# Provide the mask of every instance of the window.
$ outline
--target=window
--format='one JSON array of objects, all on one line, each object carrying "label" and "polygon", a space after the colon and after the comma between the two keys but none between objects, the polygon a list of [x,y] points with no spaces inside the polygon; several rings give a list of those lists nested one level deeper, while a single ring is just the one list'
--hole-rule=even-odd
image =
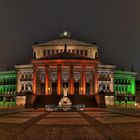
[{"label": "window", "polygon": [[47,50],[47,54],[50,55],[50,50]]},{"label": "window", "polygon": [[98,57],[98,53],[96,51],[95,56],[96,60]]},{"label": "window", "polygon": [[79,54],[79,50],[76,50],[76,54]]},{"label": "window", "polygon": [[85,56],[87,56],[87,50],[85,50],[84,53]]},{"label": "window", "polygon": [[76,50],[72,49],[72,53],[75,53],[75,51]]},{"label": "window", "polygon": [[21,78],[20,80],[23,81],[24,79],[24,73],[23,75],[22,73]]},{"label": "window", "polygon": [[68,48],[68,52],[71,52],[70,48],[69,50]]},{"label": "window", "polygon": [[83,50],[80,50],[80,55],[83,55]]},{"label": "window", "polygon": [[21,92],[24,91],[24,85],[22,83],[21,88]]},{"label": "window", "polygon": [[29,79],[31,82],[32,78],[32,74],[29,74]]},{"label": "window", "polygon": [[25,81],[28,81],[28,74],[25,74]]},{"label": "window", "polygon": [[63,52],[63,49],[60,49],[60,52]]},{"label": "window", "polygon": [[34,51],[33,56],[33,58],[36,58],[36,53]]},{"label": "window", "polygon": [[43,50],[43,56],[46,56],[46,50]]},{"label": "window", "polygon": [[52,49],[52,54],[54,54],[54,49]]},{"label": "window", "polygon": [[57,48],[56,53],[59,53],[59,50]]}]

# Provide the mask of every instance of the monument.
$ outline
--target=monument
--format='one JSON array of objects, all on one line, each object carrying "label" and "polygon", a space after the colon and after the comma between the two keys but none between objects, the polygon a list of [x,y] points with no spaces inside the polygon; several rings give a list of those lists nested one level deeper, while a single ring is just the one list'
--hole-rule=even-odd
[{"label": "monument", "polygon": [[67,111],[71,109],[71,106],[72,104],[69,98],[67,97],[68,89],[66,86],[67,85],[64,85],[63,92],[63,96],[59,102],[59,106],[62,107],[63,111]]}]

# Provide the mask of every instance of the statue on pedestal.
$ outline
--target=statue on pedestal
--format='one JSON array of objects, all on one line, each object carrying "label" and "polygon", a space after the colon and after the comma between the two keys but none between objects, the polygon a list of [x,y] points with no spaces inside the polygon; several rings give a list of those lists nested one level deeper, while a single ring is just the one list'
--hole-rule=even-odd
[{"label": "statue on pedestal", "polygon": [[64,97],[67,97],[68,89],[65,84],[63,90],[64,91],[63,94]]},{"label": "statue on pedestal", "polygon": [[69,98],[67,97],[68,89],[66,86],[67,85],[64,85],[63,92],[63,96],[59,102],[59,106],[63,108],[64,111],[70,110],[70,107],[72,104]]}]

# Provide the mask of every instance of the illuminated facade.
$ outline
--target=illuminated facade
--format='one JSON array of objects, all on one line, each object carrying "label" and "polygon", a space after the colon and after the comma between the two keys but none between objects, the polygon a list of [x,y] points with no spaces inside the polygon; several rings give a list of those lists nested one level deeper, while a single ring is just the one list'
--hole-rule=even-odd
[{"label": "illuminated facade", "polygon": [[115,71],[114,76],[114,91],[116,95],[129,95],[127,94],[135,95],[135,90],[136,92],[135,88],[136,74],[135,72],[121,71]]},{"label": "illuminated facade", "polygon": [[17,93],[23,93],[32,92],[33,80],[33,65],[31,64],[28,64],[24,65],[16,65],[15,67],[17,71]]},{"label": "illuminated facade", "polygon": [[127,97],[131,95],[135,95],[135,82],[136,72],[116,71],[116,65],[104,65],[99,61],[98,54],[98,47],[94,44],[82,42],[71,38],[70,33],[66,32],[63,32],[58,39],[50,41],[49,42],[40,44],[36,43],[32,46],[33,50],[33,59],[31,60],[31,64],[19,65],[15,65],[16,71],[15,75],[17,80],[13,82],[17,85],[7,87],[6,85],[0,87],[0,94],[15,94],[15,88],[17,95],[26,95],[26,93],[31,93],[31,95],[35,96],[39,95],[44,96],[56,95],[55,96],[63,95],[63,87],[67,85],[68,91],[68,96],[74,96],[72,95],[83,96],[93,96],[96,100],[97,104],[99,105],[105,101],[99,97],[104,93],[108,93],[112,96],[116,95],[115,96],[117,101],[123,100]]},{"label": "illuminated facade", "polygon": [[136,101],[136,97],[135,95],[136,91],[135,87],[136,89],[136,72],[124,71],[115,71],[114,76],[114,91],[116,99],[116,103],[122,103],[127,104],[125,103],[130,104],[137,102]]},{"label": "illuminated facade", "polygon": [[[17,72],[17,92],[21,92],[21,91],[25,92],[28,85],[30,85],[33,94],[38,95],[62,95],[63,93],[62,89],[65,84],[68,88],[68,94],[71,95],[77,94],[80,95],[93,95],[93,94],[98,92],[98,82],[97,84],[98,79],[97,78],[98,74],[97,73],[99,60],[98,59],[98,50],[96,45],[94,44],[90,44],[75,40],[70,38],[69,34],[64,33],[59,39],[51,41],[47,43],[39,44],[35,44],[33,47],[33,57],[32,64],[30,65],[18,65],[16,66]],[[30,79],[33,79],[29,81],[24,79],[28,79],[26,78],[21,78],[26,76],[28,74],[32,74],[32,75]]]},{"label": "illuminated facade", "polygon": [[15,105],[16,89],[16,71],[6,71],[4,72],[0,72],[0,106],[11,106]]}]

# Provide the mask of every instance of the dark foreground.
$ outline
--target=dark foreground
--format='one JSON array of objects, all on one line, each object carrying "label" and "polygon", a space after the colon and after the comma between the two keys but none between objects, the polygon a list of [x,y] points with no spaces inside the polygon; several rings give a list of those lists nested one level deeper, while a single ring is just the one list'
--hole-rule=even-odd
[{"label": "dark foreground", "polygon": [[10,109],[6,110],[4,109],[0,109],[0,140],[136,140],[140,139],[140,110],[132,109],[103,109],[96,108],[92,109],[88,109],[83,112],[46,112],[42,109],[36,109],[38,110],[30,109]]}]

